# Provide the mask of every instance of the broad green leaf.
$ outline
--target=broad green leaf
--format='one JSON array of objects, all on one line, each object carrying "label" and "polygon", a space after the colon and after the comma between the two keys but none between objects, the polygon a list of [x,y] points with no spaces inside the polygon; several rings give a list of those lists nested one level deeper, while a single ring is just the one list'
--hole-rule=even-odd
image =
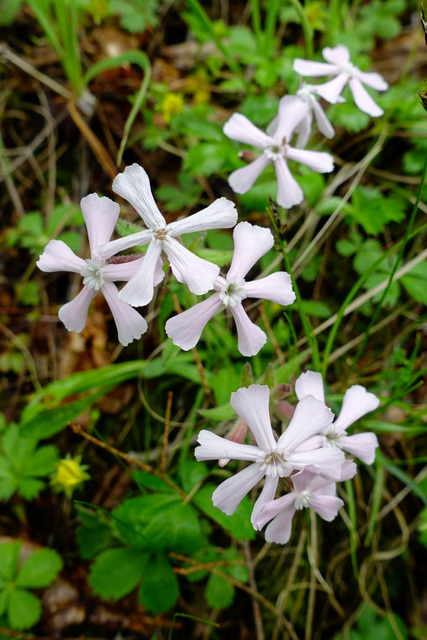
[{"label": "broad green leaf", "polygon": [[411,296],[418,302],[427,305],[427,263],[424,262],[417,265],[406,275],[402,277],[400,281],[402,285]]},{"label": "broad green leaf", "polygon": [[6,590],[0,591],[0,619],[6,611],[8,607],[10,599],[11,591],[9,588],[4,589]]},{"label": "broad green leaf", "polygon": [[0,544],[0,576],[6,581],[11,581],[15,575],[17,567],[19,552],[22,544],[20,540]]},{"label": "broad green leaf", "polygon": [[21,630],[30,628],[39,620],[41,613],[41,603],[33,594],[27,591],[19,589],[16,589],[11,592],[8,610],[8,617],[11,628],[15,630]]},{"label": "broad green leaf", "polygon": [[25,478],[20,479],[17,486],[17,490],[20,495],[26,500],[31,500],[37,496],[45,487],[45,482],[41,480],[34,478],[27,478],[23,477]]},{"label": "broad green leaf", "polygon": [[236,417],[235,411],[228,402],[220,406],[208,409],[202,409],[198,410],[199,414],[209,419],[221,421],[224,420],[229,420]]},{"label": "broad green leaf", "polygon": [[146,609],[156,614],[167,611],[171,606],[175,604],[179,594],[179,587],[177,578],[167,558],[164,554],[156,554],[150,558],[139,590],[139,602],[144,605]]},{"label": "broad green leaf", "polygon": [[77,541],[81,558],[88,560],[107,548],[111,547],[113,542],[113,537],[110,524],[101,520],[97,514],[87,511],[78,504],[79,517],[82,522],[82,526],[77,529],[76,534]]},{"label": "broad green leaf", "polygon": [[179,476],[181,485],[186,493],[190,493],[196,485],[206,477],[208,473],[207,467],[202,463],[192,460],[184,460],[180,462],[179,469]]},{"label": "broad green leaf", "polygon": [[233,251],[229,250],[225,250],[221,251],[220,250],[201,248],[203,249],[197,249],[195,252],[197,256],[214,264],[221,267],[230,263],[233,256]]},{"label": "broad green leaf", "polygon": [[119,549],[111,549],[104,551],[97,557],[92,565],[89,577],[89,581],[95,593],[106,599],[111,598],[118,600],[128,594],[136,587],[143,575],[147,573],[147,563],[149,558],[148,554],[136,549],[121,548]]},{"label": "broad green leaf", "polygon": [[18,475],[24,472],[27,465],[31,458],[35,445],[35,440],[22,437],[22,433],[16,424],[11,424],[2,435],[1,444],[1,448],[8,459],[13,463],[13,467]]},{"label": "broad green leaf", "polygon": [[236,548],[230,547],[225,549],[222,553],[222,558],[231,561],[235,561],[237,560],[242,562],[242,564],[231,564],[225,567],[223,571],[243,583],[248,582],[249,578],[249,573],[247,567],[244,563],[243,557],[239,553]]},{"label": "broad green leaf", "polygon": [[175,491],[163,480],[157,476],[147,472],[143,470],[135,470],[132,474],[132,476],[139,487],[143,487],[152,491],[164,493],[171,493],[175,495]]},{"label": "broad green leaf", "polygon": [[235,595],[235,590],[233,585],[225,579],[215,574],[210,574],[205,591],[206,600],[209,606],[216,609],[228,608],[232,603]]},{"label": "broad green leaf", "polygon": [[216,487],[210,484],[206,484],[192,497],[192,503],[196,505],[204,514],[222,526],[225,530],[230,532],[237,540],[255,539],[255,532],[250,520],[253,506],[249,499],[245,497],[240,504],[233,515],[228,516],[212,504],[212,494]]},{"label": "broad green leaf", "polygon": [[24,563],[20,569],[16,581],[16,585],[20,587],[31,588],[37,588],[46,587],[53,582],[63,565],[62,558],[55,550],[46,548],[44,549],[36,550]]},{"label": "broad green leaf", "polygon": [[53,445],[46,445],[37,449],[33,455],[25,471],[25,476],[44,476],[50,474],[59,458],[58,449]]}]

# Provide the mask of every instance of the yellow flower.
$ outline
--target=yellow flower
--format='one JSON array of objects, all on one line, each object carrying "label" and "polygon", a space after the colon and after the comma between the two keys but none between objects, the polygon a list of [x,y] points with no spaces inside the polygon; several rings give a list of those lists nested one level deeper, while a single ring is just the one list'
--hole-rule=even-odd
[{"label": "yellow flower", "polygon": [[85,465],[81,465],[81,457],[77,455],[74,459],[67,453],[67,457],[59,461],[56,466],[56,471],[52,479],[52,484],[56,489],[58,491],[64,491],[68,497],[71,497],[72,493],[75,488],[86,480],[90,478],[89,474],[86,472],[87,466]]},{"label": "yellow flower", "polygon": [[168,93],[163,100],[161,107],[161,109],[164,121],[168,124],[170,121],[172,115],[178,114],[182,112],[184,104],[184,100],[181,94],[172,93]]}]

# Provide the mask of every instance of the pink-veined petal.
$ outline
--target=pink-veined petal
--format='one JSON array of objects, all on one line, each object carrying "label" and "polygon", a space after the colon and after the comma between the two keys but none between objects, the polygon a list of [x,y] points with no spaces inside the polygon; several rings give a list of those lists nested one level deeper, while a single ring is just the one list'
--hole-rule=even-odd
[{"label": "pink-veined petal", "polygon": [[242,387],[231,394],[230,403],[232,407],[236,412],[246,423],[254,436],[258,446],[262,451],[267,452],[276,448],[276,442],[272,432],[269,409],[269,404],[270,392],[268,386],[253,384],[246,388]]},{"label": "pink-veined petal", "polygon": [[322,50],[322,54],[324,58],[328,63],[339,66],[347,64],[350,60],[350,53],[348,49],[345,45],[340,44],[332,48],[330,47],[326,47]]},{"label": "pink-veined petal", "polygon": [[377,409],[380,403],[379,399],[374,394],[369,392],[362,385],[354,385],[346,391],[344,396],[341,411],[334,423],[334,428],[337,430],[344,430],[363,416],[368,413]]},{"label": "pink-veined petal", "polygon": [[99,197],[95,192],[81,199],[80,205],[87,229],[92,258],[97,256],[95,249],[99,245],[107,243],[110,239],[113,232],[120,213],[120,208],[118,204],[107,197]]},{"label": "pink-veined petal", "polygon": [[[335,134],[335,131],[332,125],[328,119],[322,107],[319,102],[315,99],[312,104],[313,111],[319,131],[326,137],[329,139],[333,138]],[[299,147],[303,146],[298,144]]]},{"label": "pink-veined petal", "polygon": [[198,295],[204,294],[213,289],[219,272],[219,267],[197,256],[191,252],[185,247],[175,238],[167,237],[163,242],[163,249],[169,259],[171,268],[178,281],[185,282],[191,291]]},{"label": "pink-veined petal", "polygon": [[341,481],[341,469],[345,459],[343,452],[337,447],[331,446],[305,452],[299,451],[295,451],[287,455],[288,462],[296,469],[301,470],[308,466],[315,466],[319,473],[334,481]]},{"label": "pink-veined petal", "polygon": [[238,216],[234,203],[226,198],[223,197],[216,200],[208,207],[194,214],[182,219],[168,225],[167,229],[170,236],[175,237],[188,233],[203,231],[211,229],[218,229],[231,228],[236,224]]},{"label": "pink-veined petal", "polygon": [[372,464],[375,459],[375,452],[378,445],[378,440],[376,435],[370,431],[365,433],[360,433],[348,436],[343,436],[336,439],[335,444],[338,447],[359,459],[366,464]]},{"label": "pink-veined petal", "polygon": [[285,272],[276,272],[267,276],[244,284],[244,292],[246,297],[255,298],[266,299],[281,305],[291,305],[295,300],[295,294],[292,287],[292,283],[290,275]]},{"label": "pink-veined petal", "polygon": [[267,341],[267,336],[260,328],[251,321],[242,304],[240,302],[230,309],[236,324],[238,339],[238,350],[243,355],[249,357],[257,354]]},{"label": "pink-veined petal", "polygon": [[252,186],[261,173],[271,162],[265,153],[257,158],[257,159],[245,166],[234,171],[229,175],[228,180],[229,185],[236,193],[243,194],[247,192]]},{"label": "pink-veined petal", "polygon": [[111,282],[105,282],[101,289],[110,308],[117,328],[119,342],[124,346],[126,346],[135,339],[139,339],[147,330],[147,322],[137,311],[119,298],[117,287]]},{"label": "pink-veined petal", "polygon": [[200,446],[196,447],[194,452],[195,456],[198,461],[217,460],[224,458],[254,462],[263,454],[258,447],[251,445],[234,442],[220,436],[208,430],[203,430],[199,432],[197,440]]},{"label": "pink-veined petal", "polygon": [[360,81],[356,78],[350,78],[349,83],[350,89],[354,99],[355,103],[360,110],[368,114],[372,117],[377,117],[383,115],[384,111],[373,99],[369,94]]},{"label": "pink-veined petal", "polygon": [[298,148],[305,148],[311,133],[312,123],[312,113],[310,110],[307,115],[299,124],[295,129],[295,133],[297,133],[298,137],[295,146]]},{"label": "pink-veined petal", "polygon": [[86,323],[89,306],[94,297],[97,295],[97,291],[93,288],[86,286],[85,285],[78,295],[71,301],[60,308],[58,313],[58,317],[69,331],[73,331],[78,333],[82,331]]},{"label": "pink-veined petal", "polygon": [[272,144],[272,139],[251,122],[247,117],[239,113],[234,113],[224,125],[223,130],[225,135],[231,139],[242,143],[257,147],[262,149],[271,144]]},{"label": "pink-veined petal", "polygon": [[227,276],[228,280],[237,277],[244,278],[253,265],[274,246],[274,238],[270,229],[251,224],[248,222],[240,222],[235,228],[233,232],[234,250],[232,261]]},{"label": "pink-veined petal", "polygon": [[330,64],[322,62],[318,62],[297,58],[293,62],[293,70],[302,76],[320,77],[328,75],[335,75],[338,71],[338,67],[334,64]]},{"label": "pink-veined petal", "polygon": [[135,307],[147,305],[152,300],[154,293],[154,289],[155,277],[157,270],[158,261],[162,250],[162,242],[154,238],[148,247],[144,258],[137,271],[119,293],[119,298],[125,302]]},{"label": "pink-veined petal", "polygon": [[389,85],[379,73],[373,72],[366,72],[358,71],[357,77],[362,83],[378,91],[384,91],[388,89]]},{"label": "pink-veined petal", "polygon": [[320,373],[311,371],[306,371],[299,376],[295,383],[295,390],[298,400],[302,400],[306,396],[310,395],[324,403],[325,399],[322,376]]},{"label": "pink-veined petal", "polygon": [[122,197],[132,205],[142,218],[148,228],[155,230],[163,229],[166,225],[166,221],[155,203],[152,193],[148,176],[144,169],[136,163],[126,167],[123,173],[117,175],[113,182],[112,188],[114,192]]},{"label": "pink-veined petal", "polygon": [[150,230],[142,230],[142,231],[120,238],[96,247],[96,256],[103,260],[107,259],[121,251],[138,246],[143,246],[151,242],[153,238],[153,232]]},{"label": "pink-veined petal", "polygon": [[86,263],[86,261],[75,255],[73,251],[62,241],[58,240],[51,240],[46,246],[43,252],[36,263],[39,269],[45,272],[51,272],[66,271],[76,273],[80,273]]},{"label": "pink-veined petal", "polygon": [[324,436],[320,435],[316,435],[306,440],[294,450],[297,452],[310,451],[320,448],[324,445]]},{"label": "pink-veined petal", "polygon": [[302,189],[292,175],[284,158],[280,156],[274,163],[278,183],[277,196],[277,201],[279,205],[284,207],[289,208],[302,202],[304,195]]},{"label": "pink-veined petal", "polygon": [[340,481],[344,481],[350,479],[351,479],[356,475],[357,471],[357,465],[351,460],[345,460],[345,461],[342,466],[341,471]]},{"label": "pink-veined petal", "polygon": [[[265,530],[265,540],[270,543],[285,544],[289,541],[292,531],[292,521],[296,510],[293,499],[288,506],[279,511],[278,515],[275,516]],[[264,511],[264,518],[267,518],[271,514],[268,511]]]},{"label": "pink-veined petal", "polygon": [[260,529],[257,524],[258,517],[266,504],[274,499],[279,480],[279,476],[275,477],[267,475],[266,474],[264,486],[254,505],[251,517],[251,521],[253,526],[256,530]]},{"label": "pink-veined petal", "polygon": [[306,118],[309,112],[309,105],[297,96],[288,95],[281,98],[279,105],[279,110],[277,126],[274,135],[274,141],[280,145],[284,139],[288,144],[290,141],[294,131],[301,121]]},{"label": "pink-veined petal", "polygon": [[323,152],[319,152],[308,150],[298,149],[293,147],[289,147],[286,153],[287,158],[303,164],[313,170],[322,173],[327,173],[332,171],[334,167],[333,157],[329,153]]},{"label": "pink-veined petal", "polygon": [[328,103],[334,104],[338,102],[342,92],[347,83],[349,79],[349,75],[345,73],[341,73],[331,80],[316,87],[318,95],[325,99]]},{"label": "pink-veined petal", "polygon": [[338,514],[339,509],[344,506],[344,502],[340,498],[332,496],[316,494],[309,498],[308,503],[310,508],[314,510],[322,519],[329,522],[335,519]]},{"label": "pink-veined petal", "polygon": [[294,415],[286,429],[279,439],[278,446],[279,450],[288,452],[293,451],[306,440],[322,431],[329,426],[332,422],[334,415],[330,409],[321,401],[310,395],[301,398],[296,407]]},{"label": "pink-veined petal", "polygon": [[263,477],[264,473],[257,464],[252,464],[220,484],[213,494],[212,499],[214,505],[228,515],[232,515],[243,498]]},{"label": "pink-veined petal", "polygon": [[[103,267],[102,272],[104,278],[111,282],[118,281],[128,281],[134,276],[142,265],[146,257],[139,254],[138,253],[133,260],[107,264]],[[160,257],[156,266],[154,277],[154,284],[155,286],[161,282],[164,277],[164,273],[162,268],[163,262]]]},{"label": "pink-veined petal", "polygon": [[221,308],[222,303],[217,292],[207,299],[195,305],[189,309],[171,318],[166,322],[165,329],[166,334],[171,338],[174,344],[186,351],[194,347],[199,340],[202,332],[207,323],[216,312]]}]

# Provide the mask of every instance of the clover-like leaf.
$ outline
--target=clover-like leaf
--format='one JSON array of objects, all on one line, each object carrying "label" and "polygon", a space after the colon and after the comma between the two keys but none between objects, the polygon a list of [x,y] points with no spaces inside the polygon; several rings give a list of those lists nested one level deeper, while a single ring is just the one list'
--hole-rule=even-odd
[{"label": "clover-like leaf", "polygon": [[16,586],[30,588],[40,588],[45,587],[51,584],[57,576],[63,565],[61,557],[55,550],[46,548],[44,549],[36,550],[24,563],[20,569],[16,581]]},{"label": "clover-like leaf", "polygon": [[11,628],[17,630],[21,630],[29,628],[35,624],[39,620],[41,613],[41,604],[39,599],[31,593],[27,591],[19,589],[16,589],[11,592],[8,610],[8,618]]}]

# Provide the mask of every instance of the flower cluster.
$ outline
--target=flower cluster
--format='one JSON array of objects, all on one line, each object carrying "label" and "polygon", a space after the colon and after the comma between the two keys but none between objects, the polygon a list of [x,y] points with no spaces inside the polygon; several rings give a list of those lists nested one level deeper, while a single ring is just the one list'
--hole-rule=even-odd
[{"label": "flower cluster", "polygon": [[[325,404],[323,385],[321,374],[309,371],[297,378],[295,390],[298,401],[289,424],[279,437],[273,432],[269,412],[270,392],[268,387],[255,384],[231,394],[230,404],[249,429],[254,444],[243,443],[245,430],[239,429],[240,438],[226,439],[206,430],[200,432],[198,438],[199,446],[195,450],[196,460],[240,460],[252,463],[220,484],[213,494],[213,504],[229,515],[233,514],[240,502],[259,482],[264,481],[262,490],[254,505],[251,520],[255,529],[260,529],[269,522],[265,535],[268,542],[286,543],[290,539],[292,519],[296,510],[310,508],[327,521],[333,520],[344,503],[336,494],[336,483],[353,477],[356,472],[356,464],[344,456],[346,451],[368,464],[373,462],[378,444],[376,436],[372,433],[347,435],[346,429],[362,416],[378,407],[379,399],[360,385],[352,386],[344,396],[342,409],[335,422],[333,413]],[[282,478],[289,492],[275,500],[276,491]]]}]

